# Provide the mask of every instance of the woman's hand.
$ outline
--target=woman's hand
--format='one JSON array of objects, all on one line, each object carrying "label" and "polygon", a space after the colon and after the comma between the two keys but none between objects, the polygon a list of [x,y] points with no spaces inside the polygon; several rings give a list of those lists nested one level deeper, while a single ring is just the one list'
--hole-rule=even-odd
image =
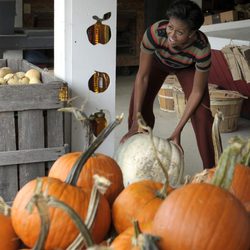
[{"label": "woman's hand", "polygon": [[181,148],[182,152],[184,152],[184,151],[181,145],[181,132],[174,131],[170,137],[169,136],[168,140],[172,141],[176,144]]}]

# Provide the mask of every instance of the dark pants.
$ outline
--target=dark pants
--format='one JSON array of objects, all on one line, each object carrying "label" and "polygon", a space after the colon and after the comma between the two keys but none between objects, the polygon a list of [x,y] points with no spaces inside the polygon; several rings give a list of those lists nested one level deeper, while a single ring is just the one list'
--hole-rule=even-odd
[{"label": "dark pants", "polygon": [[[174,73],[177,77],[181,85],[187,100],[192,90],[193,81],[195,70],[193,66],[187,69],[175,70],[160,63],[155,59],[150,73],[149,80],[149,84],[144,101],[141,112],[146,124],[153,128],[155,121],[155,117],[153,111],[153,106],[155,98],[163,83],[167,75]],[[201,101],[203,105],[199,105],[191,117],[192,126],[194,130],[199,151],[203,164],[203,168],[210,168],[215,166],[214,155],[214,151],[212,139],[212,130],[213,118],[210,109],[210,101],[209,97],[208,86]],[[128,126],[131,127],[133,114],[134,90],[131,96],[129,111]]]}]

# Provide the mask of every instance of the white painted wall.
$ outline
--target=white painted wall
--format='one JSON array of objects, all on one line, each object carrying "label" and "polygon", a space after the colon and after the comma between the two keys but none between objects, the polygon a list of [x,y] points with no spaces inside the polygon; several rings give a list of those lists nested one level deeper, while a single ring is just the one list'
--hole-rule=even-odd
[{"label": "white painted wall", "polygon": [[[88,115],[100,109],[109,110],[112,121],[115,117],[115,81],[116,77],[115,73],[116,65],[116,9],[117,4],[116,0],[54,0],[55,15],[54,32],[55,30],[54,67],[55,75],[68,82],[69,86],[72,91],[72,96],[79,96],[88,100],[84,110]],[[101,44],[93,45],[89,42],[86,31],[89,26],[93,25],[96,21],[91,17],[94,15],[101,17],[107,12],[111,12],[111,18],[103,23],[109,25],[111,29],[111,39],[106,45]],[[109,87],[105,92],[97,94],[92,92],[88,89],[88,82],[90,77],[94,74],[95,70],[108,73],[110,79],[110,83]],[[71,140],[72,151],[82,150],[84,146],[83,131],[79,123],[72,117]],[[102,152],[109,155],[113,155],[114,149],[114,131],[106,140],[97,151]]]}]

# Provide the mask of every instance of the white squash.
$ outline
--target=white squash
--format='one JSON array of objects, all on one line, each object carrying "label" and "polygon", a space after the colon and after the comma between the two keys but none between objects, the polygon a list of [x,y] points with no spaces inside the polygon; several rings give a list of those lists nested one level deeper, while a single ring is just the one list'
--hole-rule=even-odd
[{"label": "white squash", "polygon": [[164,183],[166,179],[165,175],[159,163],[159,159],[162,166],[164,167],[168,174],[169,182],[172,186],[176,186],[181,184],[183,180],[184,162],[184,157],[181,148],[174,143],[165,139],[158,137],[154,136],[151,138],[150,134],[140,133],[141,134],[136,134],[129,138],[123,143],[119,145],[115,153],[114,158],[122,169],[124,185],[127,186],[134,182],[145,179],[148,179]]},{"label": "white squash", "polygon": [[30,78],[29,80],[29,84],[36,84],[41,83],[40,79],[38,78],[32,77],[34,78]]},{"label": "white squash", "polygon": [[18,79],[18,83],[21,84],[28,84],[30,80],[29,79],[29,78],[25,76],[26,73],[21,71],[20,72],[16,72],[15,75]]},{"label": "white squash", "polygon": [[12,71],[9,67],[3,67],[1,68],[0,69],[0,78],[2,78],[6,75],[13,72]]},{"label": "white squash", "polygon": [[21,84],[29,84],[29,80],[30,82],[29,78],[28,78],[24,76],[23,78],[19,78],[19,81],[17,81]]},{"label": "white squash", "polygon": [[0,77],[0,85],[4,85],[8,83],[7,82],[3,77]]},{"label": "white squash", "polygon": [[3,77],[6,81],[7,81],[13,77],[15,75],[13,73],[9,73],[7,74]]},{"label": "white squash", "polygon": [[16,72],[15,74],[19,79],[23,79],[21,78],[25,77],[25,72],[19,71],[20,72]]},{"label": "white squash", "polygon": [[40,79],[40,72],[38,70],[34,69],[32,69],[28,70],[25,74],[25,76],[29,78],[29,79],[33,79],[33,78],[41,80]]},{"label": "white squash", "polygon": [[[8,74],[6,77],[7,83],[8,85],[12,85],[19,84],[19,78],[14,74]],[[8,75],[12,75],[8,77],[7,78]]]}]

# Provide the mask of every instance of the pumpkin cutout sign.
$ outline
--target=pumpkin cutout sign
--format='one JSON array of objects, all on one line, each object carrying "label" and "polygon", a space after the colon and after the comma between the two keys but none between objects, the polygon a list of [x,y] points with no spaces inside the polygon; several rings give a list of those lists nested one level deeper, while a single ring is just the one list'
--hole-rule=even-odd
[{"label": "pumpkin cutout sign", "polygon": [[111,37],[111,30],[109,26],[101,22],[108,20],[111,16],[111,12],[107,12],[109,13],[104,14],[102,18],[97,17],[99,16],[94,15],[92,18],[97,21],[96,22],[96,23],[89,27],[87,30],[88,40],[89,38],[90,43],[94,45],[99,44],[107,44]]},{"label": "pumpkin cutout sign", "polygon": [[100,93],[106,91],[106,90],[109,86],[110,82],[110,79],[108,74],[104,72],[95,71],[95,72],[91,77],[88,82],[88,84],[89,90],[90,90],[95,93]]}]

